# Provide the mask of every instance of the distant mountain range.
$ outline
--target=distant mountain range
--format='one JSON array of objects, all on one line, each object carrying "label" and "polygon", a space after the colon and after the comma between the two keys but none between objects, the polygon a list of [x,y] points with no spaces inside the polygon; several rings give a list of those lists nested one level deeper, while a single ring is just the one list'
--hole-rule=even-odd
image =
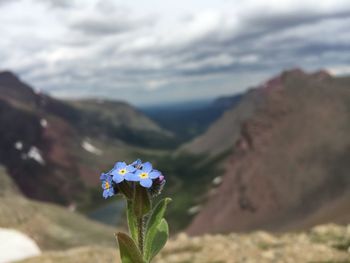
[{"label": "distant mountain range", "polygon": [[136,152],[148,148],[155,148],[162,147],[174,138],[171,133],[160,127],[142,113],[124,102],[114,102],[97,100],[71,101],[67,102],[55,99],[32,88],[20,80],[17,76],[10,72],[0,72],[0,164],[4,165],[23,193],[32,198],[59,203],[67,205],[73,202],[82,204],[89,203],[89,199],[94,197],[100,172],[110,167],[116,160],[121,159],[131,160],[136,157]]},{"label": "distant mountain range", "polygon": [[202,135],[181,147],[180,151],[215,156],[225,151],[229,154],[222,163],[224,174],[214,180],[215,185],[207,196],[207,201],[200,204],[201,209],[188,228],[189,234],[200,234],[210,232],[250,231],[257,229],[281,230],[305,228],[318,223],[328,222],[349,223],[350,217],[350,77],[334,77],[323,71],[309,74],[298,69],[285,72],[248,92],[236,107],[228,110]]},{"label": "distant mountain range", "polygon": [[180,103],[176,105],[150,107],[142,110],[145,114],[164,128],[176,134],[176,139],[178,143],[183,143],[201,134],[227,110],[233,108],[242,99],[242,94],[222,97],[209,101]]},{"label": "distant mountain range", "polygon": [[4,166],[20,191],[30,198],[58,203],[75,208],[85,209],[103,202],[99,186],[99,173],[108,169],[118,160],[130,161],[139,157],[154,162],[155,166],[166,174],[168,183],[165,190],[174,200],[169,212],[169,218],[175,231],[187,226],[188,233],[195,234],[253,230],[262,228],[274,231],[296,229],[330,221],[344,223],[350,220],[349,200],[350,196],[350,77],[334,77],[323,71],[309,74],[297,69],[284,72],[258,87],[253,88],[244,94],[221,98],[199,105],[155,108],[141,111],[123,102],[96,100],[64,101],[53,98],[32,88],[10,72],[0,72],[0,165]]}]

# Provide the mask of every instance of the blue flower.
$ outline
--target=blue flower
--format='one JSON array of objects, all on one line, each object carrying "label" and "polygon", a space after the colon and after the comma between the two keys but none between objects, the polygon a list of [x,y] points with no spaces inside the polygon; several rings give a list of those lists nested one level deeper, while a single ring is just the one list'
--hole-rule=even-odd
[{"label": "blue flower", "polygon": [[125,180],[130,181],[135,181],[134,178],[135,178],[133,173],[135,172],[136,168],[132,165],[128,165],[124,162],[117,162],[114,167],[114,168],[110,173],[113,177],[113,181],[116,183],[120,183]]},{"label": "blue flower", "polygon": [[136,169],[140,169],[142,166],[142,161],[139,159],[138,159],[134,161],[131,165],[135,167]]},{"label": "blue flower", "polygon": [[142,165],[142,168],[136,171],[133,179],[140,182],[141,186],[146,187],[144,188],[149,188],[151,187],[153,183],[152,179],[154,179],[158,178],[161,174],[159,171],[155,170],[153,170],[152,164],[148,162],[147,162]]},{"label": "blue flower", "polygon": [[115,193],[112,183],[112,178],[109,174],[105,174],[103,173],[100,177],[100,178],[102,182],[102,187],[104,191],[103,192],[103,196],[106,200],[109,197],[111,197],[116,194]]}]

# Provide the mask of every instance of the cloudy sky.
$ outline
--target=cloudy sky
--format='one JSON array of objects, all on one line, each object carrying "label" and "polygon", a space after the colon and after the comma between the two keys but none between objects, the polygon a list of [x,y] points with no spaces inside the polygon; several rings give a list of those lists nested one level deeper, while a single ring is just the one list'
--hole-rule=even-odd
[{"label": "cloudy sky", "polygon": [[350,74],[350,0],[176,0],[134,0],[130,1],[112,0],[0,0],[0,70],[8,69],[13,71],[30,84],[48,93],[65,98],[90,97],[100,97],[126,100],[135,105],[141,105],[203,99],[240,92],[287,68],[302,67],[307,70],[328,69],[334,74]]}]

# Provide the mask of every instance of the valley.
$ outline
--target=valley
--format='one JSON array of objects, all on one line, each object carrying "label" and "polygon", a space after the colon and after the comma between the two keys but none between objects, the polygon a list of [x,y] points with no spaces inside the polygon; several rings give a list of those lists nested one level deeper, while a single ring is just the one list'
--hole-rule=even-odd
[{"label": "valley", "polygon": [[141,110],[123,102],[96,99],[72,100],[57,100],[30,87],[10,72],[0,73],[0,129],[2,136],[0,140],[0,160],[20,191],[28,198],[57,204],[86,214],[99,221],[115,226],[124,224],[123,214],[110,212],[120,206],[104,201],[100,194],[99,175],[118,160],[132,161],[137,158],[150,161],[167,176],[167,184],[164,194],[174,198],[169,213],[169,221],[172,226],[172,234],[184,229],[192,235],[263,229],[275,231],[302,229],[328,222],[346,223],[350,216],[347,204],[350,188],[347,174],[349,170],[349,125],[350,109],[349,78],[335,78],[325,72],[307,73],[297,69],[286,71],[241,95],[218,99],[192,107],[185,107]]}]

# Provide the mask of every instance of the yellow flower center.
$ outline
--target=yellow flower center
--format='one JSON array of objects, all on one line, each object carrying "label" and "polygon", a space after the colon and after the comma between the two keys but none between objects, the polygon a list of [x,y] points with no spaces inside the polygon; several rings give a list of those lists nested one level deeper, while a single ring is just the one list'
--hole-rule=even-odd
[{"label": "yellow flower center", "polygon": [[138,176],[143,179],[147,179],[149,177],[148,173],[142,172],[144,173],[142,173]]},{"label": "yellow flower center", "polygon": [[109,181],[108,183],[106,180],[105,185],[105,189],[109,189],[110,187]]},{"label": "yellow flower center", "polygon": [[121,169],[119,172],[120,175],[125,175],[127,172],[128,171],[124,168],[125,169]]}]

